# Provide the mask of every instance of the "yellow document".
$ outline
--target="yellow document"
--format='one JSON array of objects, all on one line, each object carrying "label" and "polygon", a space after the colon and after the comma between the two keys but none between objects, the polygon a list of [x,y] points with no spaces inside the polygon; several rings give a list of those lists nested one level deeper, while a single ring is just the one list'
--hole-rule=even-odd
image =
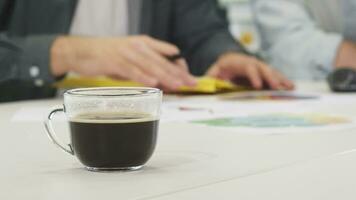
[{"label": "yellow document", "polygon": [[[122,87],[139,87],[144,85],[136,82],[125,80],[119,80],[102,77],[98,78],[94,78],[82,77],[72,76],[74,77],[68,77],[61,81],[56,83],[55,86],[58,88],[63,88],[65,89],[83,87],[113,87],[117,86]],[[227,81],[217,79],[208,77],[200,77],[196,86],[192,87],[184,86],[177,91],[180,93],[202,93],[211,94],[220,92],[231,91],[236,91],[245,90],[245,87],[235,85]]]}]

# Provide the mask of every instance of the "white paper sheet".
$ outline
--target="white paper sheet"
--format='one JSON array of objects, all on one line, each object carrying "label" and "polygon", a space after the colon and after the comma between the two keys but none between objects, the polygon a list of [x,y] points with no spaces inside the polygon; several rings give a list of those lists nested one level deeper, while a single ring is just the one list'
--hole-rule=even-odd
[{"label": "white paper sheet", "polygon": [[[314,100],[282,101],[223,101],[216,98],[180,98],[176,100],[171,99],[171,100],[163,102],[162,109],[161,122],[185,122],[193,120],[208,119],[220,117],[257,115],[259,114],[278,113],[314,113],[343,114],[353,117],[353,110],[349,107],[355,104],[356,96],[330,95],[323,95],[320,99]],[[40,122],[44,120],[50,111],[52,107],[42,106],[25,106],[19,108],[14,114],[10,120],[14,122]],[[65,120],[65,116],[58,114],[55,120]]]},{"label": "white paper sheet", "polygon": [[[14,114],[11,119],[12,122],[40,122],[44,121],[49,113],[50,113],[51,109],[50,107],[44,107],[38,106],[34,107],[30,107],[26,106],[28,107],[23,107],[18,109]],[[57,114],[56,116],[56,120],[63,121],[65,120],[65,118],[64,114]]]}]

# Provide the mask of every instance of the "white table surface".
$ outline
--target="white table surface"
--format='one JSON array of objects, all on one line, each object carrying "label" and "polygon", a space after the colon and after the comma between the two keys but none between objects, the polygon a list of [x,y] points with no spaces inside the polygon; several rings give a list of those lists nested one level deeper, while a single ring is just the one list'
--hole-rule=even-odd
[{"label": "white table surface", "polygon": [[[181,122],[161,123],[157,149],[145,168],[139,171],[126,173],[97,173],[84,170],[76,158],[64,153],[50,143],[44,132],[43,123],[35,120],[14,120],[14,115],[22,108],[50,107],[62,102],[57,99],[0,104],[0,199],[49,199],[53,200],[74,199],[195,199],[199,198],[214,199],[270,199],[356,199],[356,153],[352,151],[356,148],[356,129],[351,127],[337,130],[309,132],[304,131],[282,134],[248,134],[237,131],[200,126]],[[336,96],[346,101],[336,103],[330,100],[314,101],[307,103],[310,107],[319,106],[329,112],[351,116],[356,115],[356,96],[350,94]],[[300,90],[322,94],[328,94],[324,84],[300,83]],[[59,121],[57,126],[62,138],[66,138],[67,127],[65,123]],[[210,101],[214,96],[195,97],[201,101]]]}]

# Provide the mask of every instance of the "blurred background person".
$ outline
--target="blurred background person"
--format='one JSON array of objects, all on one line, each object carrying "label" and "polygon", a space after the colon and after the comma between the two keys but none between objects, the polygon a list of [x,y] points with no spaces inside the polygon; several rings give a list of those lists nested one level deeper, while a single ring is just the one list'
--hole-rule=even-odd
[{"label": "blurred background person", "polygon": [[[16,0],[0,0],[0,25],[1,31],[0,40],[15,46],[19,47],[20,51],[9,53],[14,58],[2,62],[1,69],[10,73],[0,74],[1,83],[16,82],[13,99],[40,98],[53,96],[52,83],[62,78],[69,72],[74,72],[83,76],[105,76],[136,81],[142,83],[147,86],[158,87],[168,90],[175,90],[184,85],[193,86],[196,82],[192,74],[198,76],[206,74],[223,79],[233,80],[238,77],[248,78],[254,88],[258,89],[263,88],[263,80],[273,89],[289,89],[294,86],[279,73],[254,57],[246,55],[245,51],[232,37],[228,30],[228,25],[215,0],[115,0],[64,0],[60,1],[50,0],[24,1]],[[166,58],[180,53],[184,55],[186,59],[180,59],[175,62],[171,62]],[[0,49],[0,57],[4,58],[5,54]],[[31,91],[29,97],[24,90]]]},{"label": "blurred background person", "polygon": [[253,12],[255,15],[255,20],[261,36],[261,46],[263,55],[271,65],[275,66],[290,78],[295,79],[312,79],[316,80],[323,79],[335,68],[342,67],[352,67],[356,69],[356,0],[255,0],[251,0]]}]

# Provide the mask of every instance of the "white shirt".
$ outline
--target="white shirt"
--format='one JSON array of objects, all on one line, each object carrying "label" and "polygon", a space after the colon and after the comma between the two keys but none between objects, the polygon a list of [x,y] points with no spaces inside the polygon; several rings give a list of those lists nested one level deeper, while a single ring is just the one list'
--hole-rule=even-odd
[{"label": "white shirt", "polygon": [[356,0],[252,0],[252,7],[255,14],[257,24],[262,36],[262,48],[265,58],[275,67],[293,79],[323,79],[333,68],[338,49],[344,37],[356,41]]},{"label": "white shirt", "polygon": [[128,9],[127,0],[79,0],[75,12],[70,30],[70,35],[96,36],[123,36],[128,35]]},{"label": "white shirt", "polygon": [[307,0],[306,2],[305,0],[306,7],[309,11],[313,19],[315,19],[315,23],[324,30],[328,32],[335,32],[342,33],[343,28],[342,19],[342,10],[341,5],[339,0]]}]

